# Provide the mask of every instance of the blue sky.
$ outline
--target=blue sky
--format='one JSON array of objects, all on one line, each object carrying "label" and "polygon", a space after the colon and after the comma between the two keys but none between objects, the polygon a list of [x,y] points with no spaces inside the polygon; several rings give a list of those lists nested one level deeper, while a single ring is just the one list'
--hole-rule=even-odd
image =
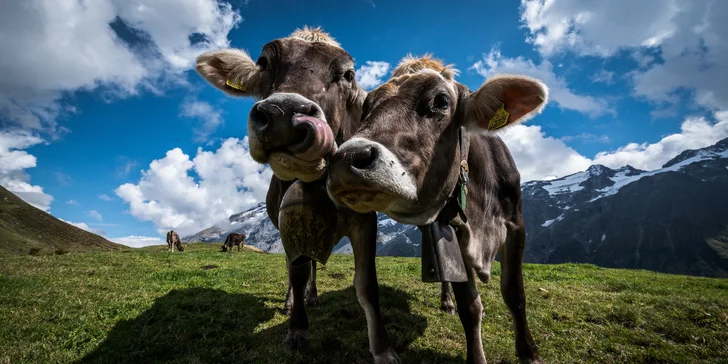
[{"label": "blue sky", "polygon": [[531,75],[544,81],[550,88],[550,103],[540,117],[502,132],[525,181],[558,177],[583,170],[595,162],[616,168],[627,164],[653,170],[685,149],[702,148],[728,136],[728,47],[719,39],[728,36],[728,2],[707,0],[689,2],[662,0],[591,2],[567,0],[483,1],[442,2],[428,1],[322,1],[310,2],[242,0],[196,1],[116,0],[44,2],[31,0],[0,4],[0,47],[7,51],[0,61],[0,184],[53,215],[114,240],[135,246],[156,243],[170,227],[184,234],[193,233],[263,200],[271,170],[252,161],[247,153],[246,119],[253,100],[229,98],[206,84],[193,70],[194,58],[203,51],[225,47],[243,48],[256,58],[263,44],[305,25],[324,27],[356,60],[359,83],[369,88],[381,83],[404,55],[429,52],[460,69],[459,81],[476,90],[490,75],[506,72]]}]

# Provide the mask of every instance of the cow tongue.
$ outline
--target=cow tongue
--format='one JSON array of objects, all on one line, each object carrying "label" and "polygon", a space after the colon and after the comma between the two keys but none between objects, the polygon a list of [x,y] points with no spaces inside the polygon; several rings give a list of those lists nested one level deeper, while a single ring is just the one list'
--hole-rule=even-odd
[{"label": "cow tongue", "polygon": [[306,130],[306,138],[302,141],[287,148],[298,158],[307,161],[316,161],[326,156],[331,151],[334,146],[334,138],[332,130],[325,121],[314,117],[297,114],[293,116],[292,121],[294,128]]}]

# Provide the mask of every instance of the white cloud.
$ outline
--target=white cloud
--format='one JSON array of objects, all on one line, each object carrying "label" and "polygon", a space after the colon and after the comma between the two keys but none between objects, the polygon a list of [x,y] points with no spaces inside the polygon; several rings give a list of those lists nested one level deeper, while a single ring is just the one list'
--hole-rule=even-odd
[{"label": "white cloud", "polygon": [[66,204],[73,205],[73,206],[77,206],[79,205],[78,201],[71,199],[73,200],[70,200],[66,201]]},{"label": "white cloud", "polygon": [[561,140],[546,136],[539,125],[528,126],[521,124],[506,128],[501,136],[513,156],[521,176],[521,183],[533,180],[551,179],[584,170],[591,165],[590,159],[583,156],[567,145]]},{"label": "white cloud", "polygon": [[140,236],[131,235],[131,236],[124,237],[110,238],[111,241],[117,243],[125,245],[130,247],[137,248],[148,246],[157,245],[166,245],[166,241],[158,237],[154,237]]},{"label": "white cloud", "polygon": [[106,194],[101,194],[97,197],[100,199],[106,201],[112,201],[112,198]]},{"label": "white cloud", "polygon": [[593,76],[592,81],[596,83],[603,83],[609,85],[614,84],[615,80],[614,82],[615,73],[613,72],[602,69]]},{"label": "white cloud", "polygon": [[43,139],[30,133],[21,131],[0,131],[0,185],[1,185],[31,205],[44,211],[49,212],[53,197],[43,192],[43,188],[37,185],[33,185],[29,183],[30,177],[25,171],[26,169],[36,167],[36,157],[23,150],[35,145],[45,143]]},{"label": "white cloud", "polygon": [[[654,143],[631,143],[612,151],[599,152],[593,159],[583,156],[567,145],[561,140],[546,136],[538,125],[515,125],[504,130],[501,136],[511,152],[521,175],[521,181],[552,179],[585,170],[592,164],[601,164],[611,168],[617,168],[627,165],[646,170],[658,169],[665,163],[685,150],[704,148],[728,137],[728,111],[716,112],[714,122],[701,117],[689,117],[682,123],[680,132],[669,135]],[[567,137],[562,139],[571,140]]]},{"label": "white cloud", "polygon": [[[159,81],[183,82],[179,76],[192,67],[195,57],[204,51],[229,45],[227,33],[242,20],[227,2],[219,3],[215,0],[184,1],[180,0],[99,0],[82,2],[75,0],[22,0],[0,2],[0,49],[6,50],[0,60],[0,116],[21,128],[38,130],[56,135],[64,130],[56,124],[56,117],[63,112],[74,112],[74,107],[61,101],[63,93],[106,86],[112,97],[122,97],[136,93],[143,88],[157,93]],[[109,23],[114,23],[117,29],[123,28],[122,24],[134,31],[126,31],[125,38],[131,34],[141,40],[130,44],[120,37]],[[189,40],[191,36],[203,41],[193,43]]]},{"label": "white cloud", "polygon": [[532,35],[529,39],[545,57],[571,50],[581,56],[591,55],[606,57],[617,55],[620,50],[630,51],[642,69],[633,73],[634,93],[652,102],[673,104],[681,101],[675,94],[684,89],[693,91],[693,99],[697,104],[714,110],[728,108],[728,48],[724,40],[728,30],[728,24],[724,21],[728,14],[728,2],[719,0],[697,0],[691,1],[665,0],[647,0],[639,1],[625,0],[601,1],[562,0],[522,0],[521,19]]},{"label": "white cloud", "polygon": [[571,136],[565,136],[560,138],[561,140],[566,141],[579,140],[583,142],[592,143],[596,142],[607,143],[611,140],[607,135],[597,135],[590,133],[582,133],[577,135]]},{"label": "white cloud", "polygon": [[552,64],[547,60],[537,65],[532,60],[528,60],[522,57],[512,58],[503,57],[498,48],[494,47],[482,60],[476,62],[471,68],[484,77],[488,78],[494,75],[507,73],[527,75],[542,80],[549,88],[549,99],[562,108],[577,111],[595,117],[608,113],[617,114],[605,100],[590,96],[578,95],[569,88],[565,80],[554,73]]},{"label": "white cloud", "polygon": [[88,216],[98,221],[102,221],[103,219],[102,215],[97,211],[95,210],[91,210],[87,212]]},{"label": "white cloud", "polygon": [[628,164],[641,169],[650,170],[659,168],[665,163],[687,149],[697,149],[706,147],[728,137],[728,111],[723,111],[715,114],[716,123],[714,123],[702,117],[689,117],[681,124],[681,132],[669,135],[654,143],[631,143],[614,151],[602,152],[598,153],[594,159],[594,163],[601,164],[611,167],[619,167]]},{"label": "white cloud", "polygon": [[118,187],[115,192],[122,200],[129,204],[129,212],[138,219],[153,222],[161,235],[174,228],[181,236],[197,232],[250,207],[265,199],[272,173],[269,167],[257,163],[250,157],[247,136],[242,140],[232,138],[226,139],[216,151],[204,151],[199,147],[193,160],[178,148],[169,150],[163,158],[151,162],[148,170],[142,172],[142,179],[137,183],[127,183]]},{"label": "white cloud", "polygon": [[117,178],[123,178],[127,177],[132,170],[137,166],[137,162],[122,156],[117,158],[117,162],[118,164],[115,170],[115,174]]},{"label": "white cloud", "polygon": [[356,80],[360,87],[367,90],[371,90],[382,83],[384,77],[389,73],[390,63],[379,61],[366,61],[356,72]]},{"label": "white cloud", "polygon": [[59,220],[84,230],[101,236],[105,235],[105,232],[101,229],[92,228],[87,224],[83,222],[73,222],[69,221],[59,218]]},{"label": "white cloud", "polygon": [[207,141],[208,137],[220,126],[224,123],[220,110],[215,110],[208,102],[194,101],[183,102],[181,106],[180,116],[199,119],[201,122],[199,126],[195,130],[196,137],[195,142],[202,142]]}]

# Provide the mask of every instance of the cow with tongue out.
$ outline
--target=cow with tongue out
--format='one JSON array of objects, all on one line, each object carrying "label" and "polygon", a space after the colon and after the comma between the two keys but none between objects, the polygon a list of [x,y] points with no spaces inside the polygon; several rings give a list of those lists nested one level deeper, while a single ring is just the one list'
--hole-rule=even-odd
[{"label": "cow with tongue out", "polygon": [[[228,49],[209,52],[198,57],[196,70],[209,83],[231,96],[253,97],[257,99],[248,116],[248,135],[251,157],[258,162],[270,165],[274,173],[266,199],[268,217],[279,230],[286,254],[286,263],[289,274],[289,287],[284,310],[290,313],[289,328],[284,344],[288,349],[301,349],[309,343],[308,322],[304,303],[317,304],[315,262],[325,264],[337,242],[346,235],[350,238],[355,260],[354,283],[358,299],[364,310],[369,327],[383,328],[375,267],[377,220],[376,213],[357,213],[347,208],[337,208],[327,194],[325,184],[328,159],[359,127],[363,103],[367,93],[356,84],[353,59],[334,39],[320,29],[304,28],[295,31],[288,37],[266,43],[256,63],[242,50]],[[384,330],[370,330],[370,349],[377,363],[397,363],[399,359],[392,349]],[[448,290],[441,297],[452,307]]]}]

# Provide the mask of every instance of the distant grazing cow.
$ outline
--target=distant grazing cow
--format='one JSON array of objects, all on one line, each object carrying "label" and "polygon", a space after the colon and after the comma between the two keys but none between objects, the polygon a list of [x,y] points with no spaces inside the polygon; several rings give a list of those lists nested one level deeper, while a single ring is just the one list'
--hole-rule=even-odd
[{"label": "distant grazing cow", "polygon": [[241,233],[230,233],[226,238],[224,243],[221,248],[223,252],[227,251],[228,252],[232,252],[232,247],[237,246],[239,252],[244,245],[244,239],[247,237]]},{"label": "distant grazing cow", "polygon": [[[453,78],[457,71],[428,56],[420,58],[406,57],[394,71],[390,80],[369,93],[363,107],[363,121],[361,127],[346,143],[342,144],[330,161],[327,188],[334,201],[359,212],[381,211],[400,223],[415,224],[425,233],[440,229],[454,231],[467,272],[466,282],[452,282],[453,290],[467,341],[467,363],[486,363],[481,340],[482,303],[476,286],[476,278],[487,283],[491,276],[491,265],[498,254],[501,264],[501,293],[514,322],[516,356],[524,363],[540,363],[541,359],[528,327],[526,316],[526,301],[522,276],[522,259],[526,236],[522,207],[519,173],[506,145],[496,134],[496,130],[525,121],[541,111],[547,102],[548,90],[542,82],[528,77],[511,75],[495,76],[488,80],[474,93]],[[370,337],[370,346],[378,347],[385,330],[381,322],[368,322],[368,331],[379,333]]]},{"label": "distant grazing cow", "polygon": [[[367,320],[381,321],[377,284],[371,284],[370,279],[376,275],[374,263],[376,243],[377,219],[374,213],[357,213],[347,208],[337,209],[326,193],[325,182],[329,156],[358,129],[366,92],[356,83],[353,58],[330,36],[322,30],[305,28],[294,31],[289,37],[274,40],[265,45],[256,63],[246,53],[235,48],[209,52],[198,57],[196,69],[208,82],[231,96],[258,98],[248,117],[248,134],[251,157],[258,162],[270,164],[273,173],[266,201],[269,218],[279,231],[287,253],[286,262],[289,272],[289,286],[284,311],[291,314],[285,345],[289,349],[304,348],[309,342],[308,325],[304,300],[311,304],[318,303],[316,284],[316,260],[325,261],[332,247],[345,235],[350,238],[359,274],[354,278],[357,295],[366,313]],[[442,307],[452,309],[448,285],[442,284]]]},{"label": "distant grazing cow", "polygon": [[181,242],[177,233],[173,230],[172,230],[167,233],[166,239],[168,246],[169,251],[174,252],[174,248],[176,247],[180,252],[184,251],[184,247]]}]

